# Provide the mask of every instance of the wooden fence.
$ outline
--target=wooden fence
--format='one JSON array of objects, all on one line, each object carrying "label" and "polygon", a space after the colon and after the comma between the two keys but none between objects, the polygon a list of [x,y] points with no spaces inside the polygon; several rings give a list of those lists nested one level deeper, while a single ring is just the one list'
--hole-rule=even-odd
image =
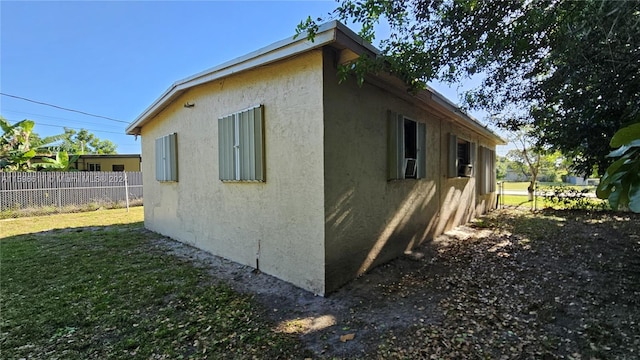
[{"label": "wooden fence", "polygon": [[71,205],[81,205],[96,202],[110,202],[129,201],[143,198],[142,172],[8,172],[4,173],[0,172],[0,210],[15,209],[49,206],[60,207]]}]

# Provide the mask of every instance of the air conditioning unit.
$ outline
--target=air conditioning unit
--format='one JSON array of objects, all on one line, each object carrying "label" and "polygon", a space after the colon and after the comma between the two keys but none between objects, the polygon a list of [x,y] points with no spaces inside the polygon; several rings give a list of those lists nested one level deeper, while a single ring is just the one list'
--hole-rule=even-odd
[{"label": "air conditioning unit", "polygon": [[472,173],[472,165],[470,164],[460,164],[458,168],[458,175],[461,177],[471,177]]}]

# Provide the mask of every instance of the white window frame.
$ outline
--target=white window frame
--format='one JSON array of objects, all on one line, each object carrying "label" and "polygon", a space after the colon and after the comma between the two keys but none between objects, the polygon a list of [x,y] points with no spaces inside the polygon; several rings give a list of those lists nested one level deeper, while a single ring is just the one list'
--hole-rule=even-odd
[{"label": "white window frame", "polygon": [[[449,178],[468,178],[476,176],[476,162],[477,145],[473,142],[462,138],[458,138],[457,134],[451,133],[449,135],[448,162],[448,169],[447,174]],[[460,164],[459,144],[463,142],[467,143],[469,164]],[[461,165],[471,165],[470,173],[466,176],[461,170]]]},{"label": "white window frame", "polygon": [[[426,124],[404,116],[389,110],[387,115],[388,117],[388,142],[387,146],[388,154],[388,171],[387,176],[388,180],[411,179],[421,179],[426,177]],[[408,157],[405,151],[407,138],[405,132],[405,122],[409,121],[414,122],[416,126],[416,136],[415,140],[416,148],[416,157],[412,158]],[[407,168],[413,164],[413,170]]]}]

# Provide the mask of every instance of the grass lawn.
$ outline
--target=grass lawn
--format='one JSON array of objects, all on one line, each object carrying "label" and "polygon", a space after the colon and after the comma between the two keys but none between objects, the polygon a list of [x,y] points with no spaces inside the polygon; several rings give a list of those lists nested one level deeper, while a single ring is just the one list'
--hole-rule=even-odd
[{"label": "grass lawn", "polygon": [[[560,186],[568,188],[573,188],[577,190],[581,190],[586,188],[592,190],[596,188],[593,186],[581,186],[573,185],[562,183],[538,182],[539,189],[551,188],[556,186]],[[530,182],[510,182],[504,181],[504,190],[511,191],[527,191]]]},{"label": "grass lawn", "polygon": [[4,220],[0,220],[0,305],[2,310],[0,336],[1,357],[5,359],[35,358],[98,359],[112,358],[171,359],[194,357],[220,359],[225,358],[276,358],[281,356],[302,357],[299,342],[290,335],[273,332],[273,327],[251,297],[234,292],[225,284],[213,283],[205,270],[193,266],[189,261],[171,256],[153,246],[153,239],[159,236],[142,230],[142,206],[128,212],[122,209]]},{"label": "grass lawn", "polygon": [[[415,251],[420,257],[400,257],[347,284],[327,298],[282,292],[274,278],[265,283],[276,293],[243,295],[215,279],[222,277],[197,258],[203,254],[189,246],[184,254],[171,253],[164,239],[142,228],[142,207],[127,212],[122,209],[42,217],[0,220],[0,359],[178,359],[183,358],[216,359],[502,359],[639,359],[640,337],[640,233],[640,214],[590,211],[530,211],[514,209],[502,209],[420,245]],[[236,286],[242,275],[233,273],[228,281]],[[319,327],[315,320],[330,317],[333,321]],[[343,335],[352,334],[351,341],[340,341]],[[252,275],[247,281],[254,284],[257,278]]]},{"label": "grass lawn", "polygon": [[528,200],[528,196],[512,195],[503,195],[500,203],[509,206],[516,206],[531,207],[533,202],[529,201]]}]

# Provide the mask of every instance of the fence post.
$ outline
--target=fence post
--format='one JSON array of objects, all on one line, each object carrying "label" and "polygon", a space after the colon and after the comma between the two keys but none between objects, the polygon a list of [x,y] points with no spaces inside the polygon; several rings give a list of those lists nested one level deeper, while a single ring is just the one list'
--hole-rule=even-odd
[{"label": "fence post", "polygon": [[129,211],[129,196],[128,187],[127,176],[127,172],[124,172],[124,179],[125,191],[126,207],[128,213]]},{"label": "fence post", "polygon": [[61,202],[61,196],[60,179],[60,175],[59,177],[56,173],[55,177],[56,179],[56,186],[57,196],[58,208],[60,208],[62,207]]}]

